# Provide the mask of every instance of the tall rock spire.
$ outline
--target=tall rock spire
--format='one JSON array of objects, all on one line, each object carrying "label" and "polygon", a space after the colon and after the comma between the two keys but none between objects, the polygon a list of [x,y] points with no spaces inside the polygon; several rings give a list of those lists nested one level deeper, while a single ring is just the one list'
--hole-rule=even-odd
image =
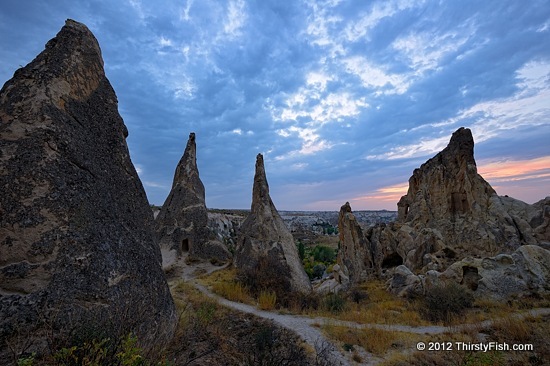
[{"label": "tall rock spire", "polygon": [[356,284],[366,280],[368,275],[374,272],[373,254],[372,254],[369,241],[365,236],[360,226],[352,212],[349,202],[346,202],[341,208],[339,214],[338,226],[340,247],[338,254],[337,261],[344,273],[348,276],[351,283]]},{"label": "tall rock spire", "polygon": [[161,248],[164,269],[168,269],[176,263],[179,257],[186,253],[193,257],[207,259],[213,258],[224,260],[229,258],[230,254],[223,244],[210,239],[211,234],[208,228],[208,214],[205,202],[205,188],[200,178],[196,160],[197,160],[195,133],[191,132],[184,153],[176,168],[172,188],[155,221],[157,240]]},{"label": "tall rock spire", "polygon": [[[97,40],[85,25],[68,19],[66,24],[31,63],[15,72],[14,77],[5,84],[0,92],[0,264],[0,339],[9,340],[20,335],[21,328],[29,332],[32,345],[27,351],[43,352],[46,341],[41,323],[49,324],[47,331],[59,329],[55,336],[61,336],[86,324],[92,324],[114,337],[133,332],[146,344],[163,343],[170,337],[175,325],[175,308],[161,268],[161,255],[153,236],[153,219],[144,190],[131,160],[125,139],[128,132],[118,112],[117,97],[104,73],[102,56]],[[4,359],[6,341],[0,343],[0,359]]]},{"label": "tall rock spire", "polygon": [[258,153],[256,161],[251,211],[241,226],[235,256],[235,266],[239,269],[254,269],[263,258],[272,266],[278,268],[270,268],[284,279],[289,281],[291,290],[305,293],[311,290],[310,282],[302,266],[293,237],[283,221],[271,199],[264,166],[263,156]]},{"label": "tall rock spire", "polygon": [[193,197],[192,201],[196,201],[196,203],[205,202],[205,191],[204,186],[200,178],[197,163],[197,155],[196,148],[195,133],[191,132],[188,139],[184,153],[177,166],[174,176],[172,188],[174,188],[178,185],[185,186],[189,191],[193,193]]}]

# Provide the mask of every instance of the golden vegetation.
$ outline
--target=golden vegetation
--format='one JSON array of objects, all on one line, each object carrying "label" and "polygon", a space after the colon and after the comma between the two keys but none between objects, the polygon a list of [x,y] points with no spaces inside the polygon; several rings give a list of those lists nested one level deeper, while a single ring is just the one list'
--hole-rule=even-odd
[{"label": "golden vegetation", "polygon": [[271,291],[261,291],[258,298],[258,305],[260,309],[265,310],[271,310],[275,308],[277,297],[275,292]]},{"label": "golden vegetation", "polygon": [[336,325],[326,324],[321,329],[337,344],[342,345],[344,349],[352,350],[354,346],[360,346],[368,352],[378,356],[384,356],[391,348],[402,348],[411,349],[418,340],[420,336],[403,332],[388,330],[374,328],[364,329],[359,329],[340,326]]},{"label": "golden vegetation", "polygon": [[246,287],[236,280],[236,270],[233,268],[226,269],[217,271],[207,276],[200,277],[199,280],[200,283],[211,288],[213,292],[229,300],[239,302],[250,304],[254,304],[255,302]]}]

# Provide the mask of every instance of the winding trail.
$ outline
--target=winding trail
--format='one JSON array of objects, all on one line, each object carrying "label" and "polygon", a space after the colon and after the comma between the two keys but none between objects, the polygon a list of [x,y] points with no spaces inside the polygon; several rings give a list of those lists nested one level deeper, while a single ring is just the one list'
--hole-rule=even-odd
[{"label": "winding trail", "polygon": [[[320,331],[320,325],[327,324],[358,329],[379,329],[423,335],[435,335],[450,332],[477,330],[490,327],[494,324],[495,320],[487,320],[479,323],[475,323],[451,326],[411,326],[395,324],[364,324],[321,317],[312,318],[298,315],[283,314],[262,310],[247,304],[231,301],[213,293],[204,286],[196,282],[197,272],[189,271],[182,276],[202,293],[229,308],[270,320],[296,333],[314,349],[322,344],[329,345],[328,352],[334,364],[343,366],[352,365],[351,356],[338,351],[337,347]],[[538,308],[512,315],[515,318],[524,318],[530,316],[537,316],[550,315],[550,308]],[[375,365],[384,360],[371,354],[370,353],[363,354],[363,365]],[[201,274],[213,272],[226,267],[211,267],[207,265],[202,268]]]},{"label": "winding trail", "polygon": [[287,315],[261,310],[253,306],[228,300],[211,292],[202,285],[192,281],[193,285],[204,294],[216,300],[221,304],[232,309],[257,316],[262,318],[271,320],[280,325],[296,333],[307,343],[314,348],[320,344],[319,342],[325,342],[330,345],[329,353],[332,359],[339,365],[352,365],[342,353],[338,352],[336,347],[326,338],[318,328],[314,326],[315,322],[310,318],[293,315]]}]

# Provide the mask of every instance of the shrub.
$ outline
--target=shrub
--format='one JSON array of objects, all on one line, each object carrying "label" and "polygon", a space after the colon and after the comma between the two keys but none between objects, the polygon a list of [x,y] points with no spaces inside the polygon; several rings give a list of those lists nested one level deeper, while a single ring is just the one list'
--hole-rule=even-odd
[{"label": "shrub", "polygon": [[302,241],[300,240],[298,243],[297,247],[300,260],[302,260],[303,261],[305,257],[305,247]]},{"label": "shrub", "polygon": [[324,306],[326,310],[331,312],[334,313],[339,313],[344,310],[346,303],[345,299],[338,293],[330,293],[325,297],[324,302]]},{"label": "shrub", "polygon": [[259,296],[258,299],[259,308],[263,310],[270,310],[275,308],[276,301],[277,297],[275,292],[271,291],[262,291]]},{"label": "shrub", "polygon": [[435,321],[439,321],[450,322],[452,317],[463,313],[465,309],[473,307],[474,298],[471,292],[465,288],[455,283],[451,283],[443,286],[436,286],[428,290],[425,296],[424,303],[425,303],[424,312],[424,316],[430,320]]},{"label": "shrub", "polygon": [[17,366],[32,366],[34,362],[36,355],[37,354],[33,353],[31,355],[24,357],[20,357],[17,361]]},{"label": "shrub", "polygon": [[329,264],[335,261],[336,259],[336,251],[332,248],[325,246],[318,245],[314,248],[312,253],[315,261],[323,262]]},{"label": "shrub", "polygon": [[268,257],[261,257],[254,267],[242,269],[237,273],[237,277],[238,281],[248,288],[253,295],[258,297],[262,291],[271,291],[275,293],[278,304],[286,306],[292,297],[290,290],[290,282],[288,278],[288,271],[275,259]]},{"label": "shrub", "polygon": [[307,294],[299,293],[294,294],[294,296],[290,299],[289,306],[293,311],[299,312],[307,310],[316,310],[319,308],[321,301],[320,295],[315,292],[312,292]]},{"label": "shrub", "polygon": [[349,292],[349,298],[354,302],[358,304],[363,300],[367,299],[369,298],[368,293],[361,289],[357,287],[353,287]]},{"label": "shrub", "polygon": [[315,264],[312,269],[312,277],[315,278],[322,278],[324,273],[325,273],[326,267],[324,264],[320,263],[316,264]]}]

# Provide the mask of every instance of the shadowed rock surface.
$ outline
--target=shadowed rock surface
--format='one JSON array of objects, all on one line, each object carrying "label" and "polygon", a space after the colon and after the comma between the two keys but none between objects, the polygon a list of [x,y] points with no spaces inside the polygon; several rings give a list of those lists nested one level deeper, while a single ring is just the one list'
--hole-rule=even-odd
[{"label": "shadowed rock surface", "polygon": [[273,270],[282,278],[289,279],[291,290],[301,292],[311,292],[311,285],[301,263],[292,235],[277,211],[269,195],[269,188],[266,177],[264,165],[263,156],[258,154],[256,162],[251,211],[241,226],[237,241],[234,263],[238,269],[254,269],[262,257],[267,258],[267,262],[276,266]]},{"label": "shadowed rock surface", "polygon": [[340,211],[338,224],[340,244],[340,248],[338,252],[337,262],[345,275],[349,276],[349,281],[353,284],[359,283],[367,279],[367,275],[373,272],[372,252],[370,248],[370,243],[365,237],[361,228],[352,212],[349,202],[347,202],[341,207]]},{"label": "shadowed rock surface", "polygon": [[175,308],[161,268],[161,255],[153,237],[153,219],[144,190],[132,163],[126,143],[127,130],[118,112],[117,98],[103,70],[103,62],[98,42],[86,26],[68,19],[60,33],[46,44],[46,49],[27,66],[16,71],[0,92],[0,311],[0,359],[4,359],[7,340],[16,348],[23,342],[35,342],[27,351],[44,351],[47,345],[46,331],[62,338],[65,330],[77,332],[96,329],[113,336],[135,332],[147,347],[170,338],[175,325]]},{"label": "shadowed rock surface", "polygon": [[188,253],[193,257],[206,259],[213,258],[225,260],[231,256],[227,249],[219,241],[209,240],[211,234],[208,228],[208,213],[205,202],[205,191],[204,186],[200,178],[196,160],[196,148],[195,133],[190,133],[184,153],[176,168],[172,188],[155,221],[156,232],[163,259],[163,268],[169,269],[183,253]]}]

